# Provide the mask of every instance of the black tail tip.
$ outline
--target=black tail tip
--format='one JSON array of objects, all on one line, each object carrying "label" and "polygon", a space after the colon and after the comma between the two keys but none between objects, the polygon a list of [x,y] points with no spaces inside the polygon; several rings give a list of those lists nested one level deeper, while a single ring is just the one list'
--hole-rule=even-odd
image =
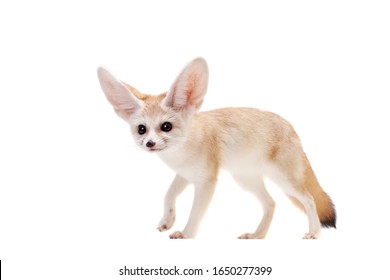
[{"label": "black tail tip", "polygon": [[327,228],[332,228],[330,227],[336,228],[336,224],[337,216],[335,211],[334,211],[331,216],[329,216],[321,220],[321,223],[322,227]]},{"label": "black tail tip", "polygon": [[325,228],[337,228],[336,225],[336,221],[334,220],[328,220],[321,222],[321,226]]}]

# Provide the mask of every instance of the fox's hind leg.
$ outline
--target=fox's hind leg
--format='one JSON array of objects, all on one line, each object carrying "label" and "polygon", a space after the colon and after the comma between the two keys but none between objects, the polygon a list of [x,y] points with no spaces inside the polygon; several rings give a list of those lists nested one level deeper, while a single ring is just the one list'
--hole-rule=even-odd
[{"label": "fox's hind leg", "polygon": [[265,238],[273,218],[275,203],[271,196],[269,194],[265,187],[263,179],[261,176],[236,175],[233,175],[234,178],[241,187],[255,195],[255,196],[260,202],[262,206],[263,210],[263,216],[261,221],[254,233],[245,233],[238,238],[242,239],[261,239]]},{"label": "fox's hind leg", "polygon": [[321,224],[318,216],[315,202],[313,197],[302,185],[298,180],[294,179],[289,179],[285,176],[278,174],[278,176],[273,176],[271,179],[281,187],[285,194],[301,203],[308,218],[309,227],[309,231],[304,235],[303,239],[316,239],[320,237],[321,228]]},{"label": "fox's hind leg", "polygon": [[317,213],[316,206],[315,202],[311,194],[304,192],[296,191],[296,188],[293,188],[288,191],[288,195],[293,197],[296,199],[303,205],[308,218],[309,228],[309,232],[308,232],[304,235],[303,239],[316,239],[320,237],[321,228],[321,224]]}]

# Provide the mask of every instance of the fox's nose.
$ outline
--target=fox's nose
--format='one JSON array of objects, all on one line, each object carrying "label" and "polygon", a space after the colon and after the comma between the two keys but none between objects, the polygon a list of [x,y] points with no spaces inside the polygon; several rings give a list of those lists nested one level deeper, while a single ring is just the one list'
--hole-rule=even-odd
[{"label": "fox's nose", "polygon": [[154,141],[150,140],[146,143],[146,147],[150,148],[154,147],[156,143]]}]

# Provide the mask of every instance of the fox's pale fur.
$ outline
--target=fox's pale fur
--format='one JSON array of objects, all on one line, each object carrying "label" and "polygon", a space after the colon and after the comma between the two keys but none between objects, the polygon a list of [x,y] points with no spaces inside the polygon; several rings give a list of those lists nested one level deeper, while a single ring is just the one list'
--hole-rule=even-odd
[{"label": "fox's pale fur", "polygon": [[311,239],[319,237],[321,226],[335,227],[336,215],[332,201],[320,186],[300,143],[300,139],[290,124],[278,115],[253,108],[225,108],[197,113],[202,103],[207,90],[208,76],[208,68],[204,59],[198,58],[189,63],[182,71],[173,84],[168,92],[156,96],[143,94],[132,87],[118,80],[106,68],[98,67],[98,75],[102,89],[119,116],[129,123],[135,142],[145,150],[156,153],[164,162],[176,172],[176,176],[167,192],[164,203],[165,212],[157,228],[161,231],[169,230],[175,222],[175,205],[176,199],[189,183],[194,184],[195,190],[193,205],[188,222],[183,231],[177,231],[171,234],[169,238],[194,238],[200,223],[205,214],[215,189],[219,171],[221,167],[230,172],[240,186],[254,194],[263,206],[263,217],[255,233],[244,233],[240,239],[265,238],[273,217],[275,203],[265,188],[264,178],[268,177],[279,185],[282,189],[308,216],[309,230],[303,237]]}]

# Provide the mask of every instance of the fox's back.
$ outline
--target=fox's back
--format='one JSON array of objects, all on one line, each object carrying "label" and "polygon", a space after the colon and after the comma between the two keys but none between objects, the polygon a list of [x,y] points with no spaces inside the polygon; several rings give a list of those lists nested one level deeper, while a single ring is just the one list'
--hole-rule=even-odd
[{"label": "fox's back", "polygon": [[276,163],[285,160],[291,161],[300,156],[303,152],[301,148],[300,141],[292,126],[284,119],[278,115],[273,113],[253,108],[234,108],[223,108],[199,113],[194,116],[189,139],[195,139],[199,145],[197,149],[201,150],[208,146],[209,153],[214,153],[219,160],[220,166],[234,173],[241,172],[250,172],[251,162],[258,171],[262,164],[264,167],[269,163]]}]

